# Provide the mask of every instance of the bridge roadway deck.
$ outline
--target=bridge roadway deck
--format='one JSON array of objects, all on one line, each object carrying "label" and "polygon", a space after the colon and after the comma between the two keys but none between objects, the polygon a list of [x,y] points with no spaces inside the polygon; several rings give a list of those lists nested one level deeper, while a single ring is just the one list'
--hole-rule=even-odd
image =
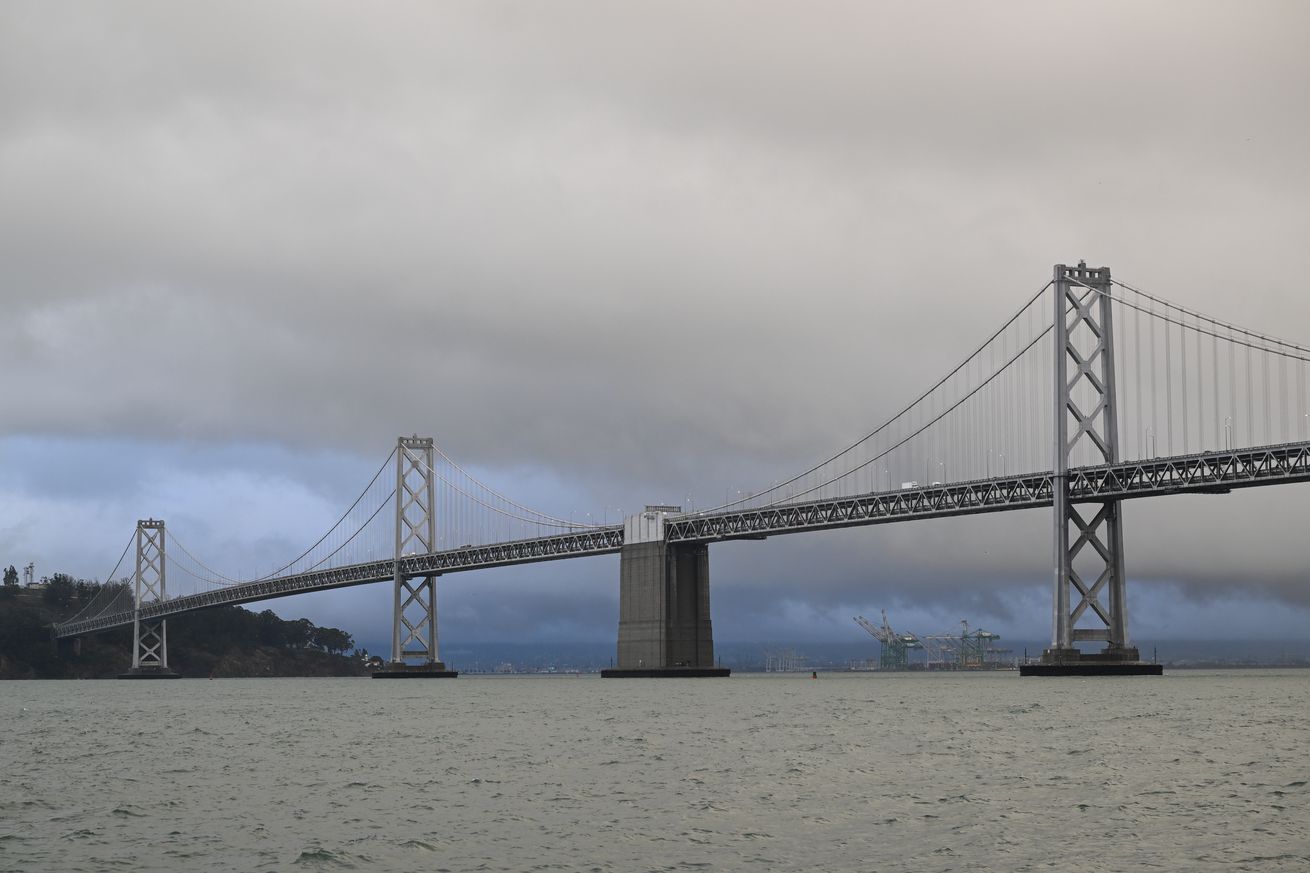
[{"label": "bridge roadway deck", "polygon": [[[733,511],[675,516],[665,521],[668,541],[699,542],[749,539],[818,530],[1051,506],[1055,475],[1045,472]],[[1081,503],[1191,493],[1226,493],[1232,489],[1310,481],[1310,441],[1257,448],[1195,454],[1071,469],[1068,474],[1071,500]],[[591,530],[518,541],[407,556],[401,559],[401,574],[411,577],[619,552],[624,542],[623,526],[606,526]],[[252,582],[147,605],[141,609],[141,619],[150,620],[213,606],[247,603],[295,594],[385,581],[394,577],[395,565],[390,559]],[[71,637],[133,622],[133,612],[129,610],[56,625],[55,637]]]}]

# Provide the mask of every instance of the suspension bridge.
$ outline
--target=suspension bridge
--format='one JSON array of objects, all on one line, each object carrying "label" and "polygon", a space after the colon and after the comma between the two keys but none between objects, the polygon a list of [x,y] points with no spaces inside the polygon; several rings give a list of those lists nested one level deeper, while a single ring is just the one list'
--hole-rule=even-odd
[{"label": "suspension bridge", "polygon": [[1051,507],[1053,554],[1051,645],[1024,675],[1159,673],[1129,642],[1122,506],[1126,500],[1310,481],[1310,348],[1211,317],[1113,278],[1108,267],[1055,265],[1052,277],[953,369],[877,427],[825,459],[771,486],[699,512],[653,505],[615,525],[582,523],[529,508],[474,477],[428,438],[402,437],[357,499],[322,537],[292,560],[252,580],[223,575],[188,549],[160,519],[140,520],[103,589],[81,612],[53,628],[61,640],[130,624],[134,630],[131,677],[168,677],[166,619],[181,612],[390,580],[393,599],[392,650],[384,677],[454,676],[439,658],[436,581],[442,575],[491,567],[618,553],[621,561],[617,665],[606,676],[715,676],[729,673],[715,664],[709,601],[709,545],[718,542],[894,522]]}]

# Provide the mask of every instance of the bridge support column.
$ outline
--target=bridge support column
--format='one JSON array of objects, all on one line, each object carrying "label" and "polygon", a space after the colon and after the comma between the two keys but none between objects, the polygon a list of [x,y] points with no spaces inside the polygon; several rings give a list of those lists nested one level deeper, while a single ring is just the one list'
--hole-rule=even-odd
[{"label": "bridge support column", "polygon": [[[1075,268],[1056,264],[1053,277],[1055,342],[1054,515],[1054,593],[1052,642],[1038,664],[1021,665],[1021,675],[1071,675],[1160,674],[1160,665],[1141,663],[1137,649],[1129,645],[1120,500],[1096,503],[1094,513],[1080,512],[1069,500],[1068,470],[1074,451],[1094,456],[1090,463],[1118,463],[1119,455],[1110,271],[1107,267],[1089,268],[1081,261]],[[1107,644],[1100,652],[1082,652],[1075,643],[1099,641]]]},{"label": "bridge support column", "polygon": [[620,556],[620,611],[617,667],[601,671],[605,678],[701,677],[730,675],[730,670],[715,666],[710,610],[708,545],[703,543],[667,543],[664,537],[664,518],[668,510],[653,507],[627,520],[623,547]]},{"label": "bridge support column", "polygon": [[168,668],[166,620],[141,620],[141,606],[165,600],[166,590],[165,545],[165,523],[161,520],[138,520],[136,536],[136,557],[134,582],[133,659],[130,671],[119,675],[119,679],[177,679],[179,675]]},{"label": "bridge support column", "polygon": [[414,437],[398,439],[396,458],[394,586],[393,624],[391,657],[387,668],[373,673],[373,678],[455,678],[459,673],[448,670],[440,660],[437,639],[436,574],[409,578],[402,569],[403,558],[408,554],[423,554],[436,550],[434,443],[432,439]]}]

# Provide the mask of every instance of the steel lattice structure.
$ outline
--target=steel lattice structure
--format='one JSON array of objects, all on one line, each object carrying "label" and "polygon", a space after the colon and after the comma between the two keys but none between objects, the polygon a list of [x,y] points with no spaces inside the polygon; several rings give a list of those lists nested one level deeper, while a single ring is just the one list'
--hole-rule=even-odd
[{"label": "steel lattice structure", "polygon": [[[674,516],[665,521],[668,541],[697,542],[760,538],[810,531],[995,512],[1050,507],[1053,503],[1053,472],[867,494],[852,497],[738,511]],[[624,545],[624,526],[615,525],[579,532],[402,557],[266,580],[142,606],[140,617],[148,620],[213,606],[247,603],[294,594],[393,580],[397,571],[407,577],[617,553]],[[1234,489],[1310,481],[1310,441],[1253,449],[1207,453],[1070,469],[1067,474],[1070,501],[1077,504],[1191,493],[1224,493]],[[125,611],[55,626],[56,637],[71,637],[133,622],[133,612]]]},{"label": "steel lattice structure", "polygon": [[[1078,659],[1073,641],[1105,641],[1112,652],[1123,650],[1123,658],[1136,661],[1136,652],[1128,650],[1127,612],[1121,514],[1118,499],[1103,500],[1087,518],[1073,503],[1068,474],[1070,457],[1081,443],[1090,443],[1090,449],[1111,466],[1119,461],[1117,408],[1114,362],[1114,338],[1110,271],[1107,267],[1091,268],[1082,263],[1075,267],[1054,266],[1055,388],[1054,476],[1052,480],[1054,512],[1054,581],[1052,645],[1043,657],[1052,660]],[[1099,626],[1075,627],[1083,617],[1099,620]],[[1084,578],[1076,565],[1096,574],[1094,579]],[[1101,602],[1102,591],[1108,595],[1108,605]],[[1072,522],[1077,536],[1070,542]],[[1079,598],[1071,610],[1073,595]]]},{"label": "steel lattice structure", "polygon": [[[849,527],[1047,507],[1053,509],[1053,638],[1039,665],[1023,665],[1030,675],[1108,672],[1158,672],[1158,665],[1143,665],[1129,642],[1122,513],[1124,500],[1310,481],[1310,348],[1224,322],[1112,279],[1109,268],[1055,265],[1052,279],[946,375],[866,435],[796,475],[696,514],[661,504],[612,527],[531,510],[481,481],[426,438],[400,437],[395,450],[395,487],[386,494],[385,462],[345,514],[299,557],[255,581],[242,582],[210,569],[175,539],[174,567],[202,583],[202,591],[168,599],[164,590],[164,522],[138,523],[135,597],[127,604],[126,589],[108,589],[77,616],[54,627],[56,636],[68,637],[130,623],[134,625],[134,669],[166,670],[165,617],[192,610],[389,580],[394,592],[391,675],[457,675],[438,660],[436,578],[459,571],[594,555],[620,553],[620,609],[617,675],[727,675],[714,661],[709,601],[708,543]],[[1104,642],[1101,652],[1081,652],[1078,643]],[[1126,340],[1116,345],[1116,309]]]},{"label": "steel lattice structure", "polygon": [[[402,557],[399,561],[387,559],[297,574],[226,587],[200,594],[175,598],[142,607],[142,619],[153,619],[210,607],[256,602],[299,593],[334,589],[394,580],[398,565],[401,576],[411,577],[579,557],[617,553],[623,545],[623,526],[610,526],[587,531]],[[55,625],[55,635],[59,638],[76,636],[131,623],[134,611],[125,610]]]},{"label": "steel lattice structure", "polygon": [[138,520],[136,531],[136,552],[132,619],[133,629],[133,670],[164,670],[168,668],[166,637],[166,623],[163,619],[149,614],[149,606],[166,602],[165,523],[158,519]]},{"label": "steel lattice structure", "polygon": [[394,603],[391,663],[402,664],[408,658],[417,658],[428,664],[440,664],[438,655],[435,571],[415,576],[403,573],[400,560],[407,554],[429,554],[436,546],[436,522],[434,468],[434,440],[416,437],[399,438],[396,455],[395,524],[395,547],[393,567]]}]

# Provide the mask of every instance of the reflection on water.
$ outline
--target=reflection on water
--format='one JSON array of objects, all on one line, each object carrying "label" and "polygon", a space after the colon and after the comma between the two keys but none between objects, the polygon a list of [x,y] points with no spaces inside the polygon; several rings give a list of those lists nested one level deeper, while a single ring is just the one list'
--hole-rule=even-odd
[{"label": "reflection on water", "polygon": [[1126,870],[1310,870],[1309,671],[1174,672],[1162,678],[1022,680],[1015,675],[738,675],[726,680],[602,680],[596,677],[465,677],[452,681],[393,683],[359,679],[5,683],[0,701],[0,870],[597,870]]}]

